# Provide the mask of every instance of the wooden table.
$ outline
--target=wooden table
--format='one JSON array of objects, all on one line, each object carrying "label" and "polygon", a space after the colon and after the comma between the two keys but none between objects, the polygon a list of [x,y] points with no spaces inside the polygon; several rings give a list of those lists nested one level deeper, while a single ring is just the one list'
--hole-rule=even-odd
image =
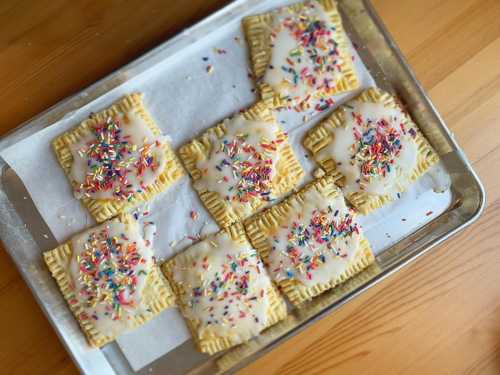
[{"label": "wooden table", "polygon": [[[482,178],[488,192],[488,207],[479,221],[435,250],[248,367],[243,373],[316,374],[324,373],[353,374],[475,374],[500,374],[500,176],[500,102],[500,0],[374,0],[375,5],[428,92]],[[2,134],[67,96],[76,92],[119,67],[225,3],[221,0],[164,1],[160,0],[100,1],[68,1],[2,0],[0,4],[0,127]],[[7,254],[2,250],[0,254],[0,369],[6,373],[52,374],[75,373],[76,369]]]}]

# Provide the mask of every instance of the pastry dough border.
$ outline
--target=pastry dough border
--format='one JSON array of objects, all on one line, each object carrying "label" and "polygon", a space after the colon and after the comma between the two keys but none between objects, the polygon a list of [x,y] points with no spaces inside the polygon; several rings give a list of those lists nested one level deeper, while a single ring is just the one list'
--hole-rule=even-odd
[{"label": "pastry dough border", "polygon": [[[340,173],[336,168],[336,162],[332,158],[318,159],[318,153],[332,142],[333,138],[332,129],[344,126],[344,107],[340,106],[325,120],[307,132],[303,142],[304,147],[311,152],[314,159],[326,173],[342,177]],[[407,129],[413,128],[417,134],[414,139],[418,146],[417,164],[410,178],[411,183],[415,181],[427,171],[428,169],[439,161],[439,157],[426,139],[421,133],[418,127],[407,113],[402,110],[405,120],[405,125]],[[346,199],[362,214],[367,214],[381,207],[394,199],[389,195],[375,195],[364,192],[355,192],[347,194]],[[380,103],[389,108],[393,108],[401,110],[401,107],[392,95],[380,89],[372,87],[366,90],[353,100],[358,100],[363,102]],[[342,186],[343,180],[339,179],[339,186]],[[405,190],[402,186],[401,191]]]},{"label": "pastry dough border", "polygon": [[[78,322],[90,345],[94,347],[101,347],[117,338],[112,336],[105,335],[98,331],[92,323],[88,320],[80,319],[80,314],[84,313],[84,309],[73,289],[71,276],[69,272],[69,265],[71,261],[72,253],[71,239],[52,250],[43,253],[44,260],[52,276],[56,281],[59,288],[71,311]],[[175,305],[175,297],[169,285],[164,278],[160,274],[159,267],[155,265],[148,275],[143,292],[144,303],[150,308],[152,314],[141,314],[133,318],[133,327],[138,327],[167,308]],[[139,225],[132,216],[127,214],[123,214],[109,221],[110,222],[119,222],[128,225]],[[69,303],[73,300],[76,303]]]},{"label": "pastry dough border", "polygon": [[[181,252],[171,259],[165,262],[161,266],[161,270],[169,282],[177,298],[177,302],[184,317],[193,339],[199,351],[203,353],[213,354],[230,348],[241,343],[234,342],[231,337],[218,335],[208,330],[204,330],[203,337],[199,338],[199,324],[196,320],[187,318],[185,312],[189,307],[183,303],[181,298],[186,292],[182,285],[176,282],[174,276],[174,269],[177,262],[191,262],[193,258],[186,256],[185,252]],[[270,327],[280,321],[286,318],[287,314],[287,310],[285,302],[273,285],[267,291],[267,295],[270,300],[270,306],[267,317],[268,319],[266,326],[262,331]],[[245,234],[244,228],[241,223],[237,223],[222,230],[218,234],[225,232],[230,236],[233,241],[244,245],[251,246]]]},{"label": "pastry dough border", "polygon": [[[304,171],[289,142],[286,132],[282,131],[277,137],[284,140],[280,149],[280,156],[276,167],[277,172],[272,184],[272,188],[275,196],[280,198],[298,185],[304,176]],[[209,129],[199,137],[182,146],[179,150],[179,156],[194,182],[203,178],[202,173],[196,166],[198,160],[205,159],[210,153],[213,146],[211,138],[215,137],[219,139],[223,138],[227,131],[226,123],[222,122]],[[195,186],[201,200],[216,222],[223,228],[242,220],[249,216],[241,209],[224,200],[217,192],[199,189]],[[259,121],[276,122],[275,116],[268,102],[260,101],[242,113],[245,119]],[[257,198],[249,202],[251,209],[250,216],[268,203],[264,200]]]},{"label": "pastry dough border", "polygon": [[[245,17],[242,22],[250,53],[250,61],[255,80],[258,82],[263,78],[271,59],[272,50],[270,38],[270,31],[272,27],[273,17],[273,11],[267,13]],[[341,17],[338,11],[336,1],[334,0],[317,0],[335,27],[338,34],[338,46],[342,59],[343,74],[329,97],[339,93],[350,91],[357,89],[360,85],[352,59],[349,53],[349,46],[347,40],[347,36],[343,27]],[[274,108],[279,108],[286,107],[289,101],[287,98],[280,95],[267,83],[260,82],[258,85],[262,100],[270,101]],[[304,6],[304,3],[299,3],[286,7],[294,13],[299,13]],[[315,95],[314,90],[309,93]]]},{"label": "pastry dough border", "polygon": [[[255,216],[245,222],[246,230],[252,244],[257,250],[267,265],[272,247],[269,241],[269,236],[280,227],[284,221],[288,220],[290,212],[293,208],[292,203],[304,204],[305,192],[315,189],[319,193],[326,198],[333,198],[342,194],[336,185],[340,176],[328,175],[307,185],[301,190],[286,200]],[[361,271],[375,261],[375,259],[368,241],[363,235],[355,257],[343,273],[339,276],[334,278],[327,283],[315,285],[311,287],[304,286],[300,281],[294,280],[283,280],[277,283],[282,291],[293,304],[299,307],[303,303],[343,282]]]},{"label": "pastry dough border", "polygon": [[[77,126],[54,139],[52,145],[58,161],[72,185],[73,183],[70,176],[73,159],[69,145],[79,142],[81,138],[88,134],[94,127],[111,117],[120,114],[125,114],[133,112],[142,118],[155,136],[160,136],[162,133],[145,107],[143,103],[143,94],[139,93],[134,93],[125,96],[106,109],[94,114],[88,119],[83,121]],[[164,171],[157,178],[155,182],[150,185],[140,193],[135,193],[132,200],[96,199],[84,196],[81,200],[83,204],[98,223],[100,223],[143,202],[151,201],[156,195],[165,190],[183,175],[184,171],[180,162],[169,144],[165,143],[163,146],[165,151],[166,163]]]}]

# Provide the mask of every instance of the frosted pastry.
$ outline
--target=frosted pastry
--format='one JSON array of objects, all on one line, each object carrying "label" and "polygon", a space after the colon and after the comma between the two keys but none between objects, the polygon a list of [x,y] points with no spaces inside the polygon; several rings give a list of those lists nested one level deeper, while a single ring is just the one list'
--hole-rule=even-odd
[{"label": "frosted pastry", "polygon": [[302,110],[314,105],[316,110],[324,110],[333,104],[332,95],[355,89],[360,85],[353,65],[347,42],[347,37],[343,28],[336,2],[332,0],[319,0],[317,1],[307,1],[286,7],[264,14],[247,17],[243,20],[243,25],[250,50],[252,67],[264,101],[272,97],[275,106],[291,106]]},{"label": "frosted pastry", "polygon": [[162,270],[172,286],[195,343],[201,352],[212,354],[247,341],[286,316],[286,305],[273,285],[257,253],[247,241],[242,224],[236,224],[195,244],[162,265]]},{"label": "frosted pastry", "polygon": [[312,153],[313,157],[326,172],[340,176],[340,185],[348,200],[362,213],[367,213],[387,203],[400,193],[406,190],[409,185],[422,175],[439,160],[438,156],[407,113],[403,111],[393,96],[377,88],[370,88],[354,99],[336,109],[331,116],[309,131],[304,140],[304,146]]},{"label": "frosted pastry", "polygon": [[300,191],[281,203],[249,219],[245,224],[251,243],[259,251],[272,278],[293,304],[298,305],[316,296],[353,276],[375,261],[367,239],[363,235],[352,210],[347,207],[343,196],[333,176],[327,176],[308,185]]},{"label": "frosted pastry", "polygon": [[142,202],[149,201],[157,194],[166,189],[175,181],[183,175],[183,169],[171,148],[167,137],[163,136],[160,130],[144,107],[141,94],[132,94],[125,97],[104,111],[91,115],[90,119],[83,121],[79,126],[53,140],[53,147],[58,160],[72,184],[75,197],[80,199],[97,221],[101,222]]},{"label": "frosted pastry", "polygon": [[139,226],[132,216],[122,215],[117,218],[85,231],[75,236],[69,241],[50,251],[43,254],[46,263],[70,308],[92,346],[100,347],[113,340],[123,333],[146,322],[164,309],[174,304],[175,299],[171,290],[156,266],[150,241],[142,237]]},{"label": "frosted pastry", "polygon": [[303,170],[288,142],[288,136],[277,123],[273,113],[264,102],[259,102],[247,110],[206,131],[203,135],[180,148],[179,154],[194,182],[194,186],[204,204],[220,226],[225,227],[248,217],[257,211],[290,191],[300,182],[304,175]]}]

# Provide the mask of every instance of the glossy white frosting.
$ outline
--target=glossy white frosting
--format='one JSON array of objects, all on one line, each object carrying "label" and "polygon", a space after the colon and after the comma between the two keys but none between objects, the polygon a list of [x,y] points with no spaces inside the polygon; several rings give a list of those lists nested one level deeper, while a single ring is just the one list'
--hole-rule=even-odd
[{"label": "glossy white frosting", "polygon": [[[202,172],[202,178],[195,182],[195,187],[200,191],[206,190],[218,193],[220,197],[227,201],[232,206],[240,209],[249,214],[252,212],[250,202],[254,199],[264,199],[269,200],[274,198],[270,184],[276,175],[276,166],[279,160],[281,144],[275,144],[273,149],[264,147],[278,141],[277,136],[280,132],[279,126],[272,122],[246,120],[242,115],[238,115],[233,118],[225,121],[227,132],[220,140],[213,135],[210,140],[212,145],[209,155],[205,158],[197,161],[196,167]],[[264,178],[253,179],[252,171],[261,171],[264,167],[268,172]],[[250,171],[248,179],[242,178],[245,172]],[[254,175],[264,175],[258,172]]]},{"label": "glossy white frosting", "polygon": [[[317,159],[322,160],[330,157],[337,162],[336,168],[345,178],[344,194],[361,191],[376,195],[393,194],[403,190],[410,183],[409,178],[417,165],[418,147],[414,138],[414,129],[407,129],[404,124],[405,120],[401,110],[386,107],[382,104],[376,103],[368,103],[354,100],[343,106],[344,114],[344,126],[333,130],[333,141],[318,153]],[[362,172],[362,166],[366,157],[358,149],[359,142],[356,138],[356,133],[362,135],[368,131],[375,132],[377,125],[382,120],[387,124],[380,133],[385,135],[390,128],[399,139],[400,149],[388,151],[387,157],[389,168],[385,173],[367,174]],[[359,125],[356,119],[358,115],[362,116],[363,124]]]},{"label": "glossy white frosting", "polygon": [[256,335],[266,327],[270,302],[267,290],[272,287],[270,280],[255,250],[248,244],[243,245],[233,241],[226,232],[219,232],[192,246],[177,258],[173,272],[173,276],[176,283],[180,284],[186,293],[181,296],[187,309],[183,312],[188,319],[199,322],[198,335],[201,338],[208,334],[216,334],[220,336],[231,337],[234,343],[243,342]]},{"label": "glossy white frosting", "polygon": [[[287,6],[273,12],[273,22],[271,30],[271,57],[269,65],[263,78],[263,82],[267,83],[283,96],[300,100],[304,99],[307,95],[319,90],[324,91],[334,87],[342,73],[342,58],[338,48],[339,30],[337,30],[320,4],[316,1],[308,1],[300,12],[296,13],[291,11]],[[326,62],[320,62],[323,57]]]},{"label": "glossy white frosting", "polygon": [[[73,251],[69,269],[75,291],[75,297],[83,308],[84,314],[80,319],[88,319],[102,335],[114,337],[132,327],[130,318],[137,315],[149,313],[143,302],[142,295],[146,281],[147,275],[154,263],[152,247],[147,246],[140,233],[137,225],[127,225],[113,221],[95,227],[73,237],[71,241]],[[116,240],[112,246],[103,246],[104,242],[109,244]],[[90,271],[86,271],[89,261],[92,265]],[[110,274],[108,280],[102,275]],[[135,249],[134,255],[131,250]]]},{"label": "glossy white frosting", "polygon": [[[358,251],[361,237],[361,232],[341,194],[333,198],[327,198],[314,189],[307,189],[304,195],[304,203],[300,203],[296,200],[291,200],[292,209],[287,215],[286,220],[269,239],[271,249],[268,260],[268,268],[272,276],[276,281],[280,281],[289,279],[298,281],[307,287],[326,283],[342,274],[356,255]],[[339,229],[345,224],[344,230],[338,230],[336,237],[326,230],[319,233],[317,223],[322,223],[323,228],[329,228],[329,224]]]},{"label": "glossy white frosting", "polygon": [[[122,171],[126,176],[126,186],[115,178],[105,189],[91,189],[86,187],[86,179],[94,175],[91,165],[95,167],[101,167],[101,171],[109,170],[103,162],[90,158],[88,154],[89,149],[98,143],[102,146],[94,132],[88,133],[77,142],[69,146],[73,159],[70,176],[75,185],[74,194],[79,199],[86,196],[96,199],[126,199],[127,197],[118,197],[115,193],[117,189],[124,189],[132,193],[137,192],[154,183],[165,167],[166,159],[164,149],[168,138],[155,136],[145,121],[137,114],[130,112],[125,115],[119,114],[114,119],[118,120],[120,130],[119,141],[127,142],[127,151],[120,156],[121,160],[120,165]],[[141,157],[149,148],[151,151],[150,156],[156,160],[156,168],[145,168],[141,172],[137,164]],[[112,149],[108,155],[114,158]]]}]

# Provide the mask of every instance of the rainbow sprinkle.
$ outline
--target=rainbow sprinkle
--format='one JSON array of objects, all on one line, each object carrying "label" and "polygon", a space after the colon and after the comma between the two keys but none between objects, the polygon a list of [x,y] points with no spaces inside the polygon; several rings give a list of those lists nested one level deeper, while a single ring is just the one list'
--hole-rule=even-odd
[{"label": "rainbow sprinkle", "polygon": [[[78,294],[84,299],[84,305],[88,308],[93,308],[98,305],[104,305],[105,315],[114,320],[121,320],[124,307],[135,307],[137,302],[134,298],[137,290],[139,279],[147,276],[147,272],[141,267],[147,262],[139,252],[136,242],[130,242],[125,234],[111,238],[109,229],[105,228],[99,231],[90,233],[84,245],[84,250],[77,257],[79,268],[79,282],[82,284]],[[92,317],[97,320],[98,316],[95,312]]]},{"label": "rainbow sprinkle", "polygon": [[370,181],[371,177],[381,176],[385,177],[391,170],[396,159],[400,154],[403,146],[401,139],[402,135],[409,134],[413,139],[416,135],[414,129],[410,129],[407,133],[403,123],[399,124],[400,131],[391,124],[397,122],[397,118],[391,119],[380,119],[376,121],[364,118],[362,114],[352,111],[351,114],[354,120],[353,130],[353,134],[356,141],[351,147],[353,153],[351,157],[351,164],[353,165],[357,162],[360,166],[361,178],[366,181]]},{"label": "rainbow sprinkle", "polygon": [[198,220],[199,216],[198,212],[194,210],[191,210],[190,213],[190,218],[194,221]]},{"label": "rainbow sprinkle", "polygon": [[222,55],[227,53],[227,51],[225,49],[221,48],[214,47],[214,52],[217,54]]},{"label": "rainbow sprinkle", "polygon": [[[252,284],[255,280],[252,276],[251,270],[255,269],[257,276],[265,272],[262,263],[255,250],[251,250],[232,255],[227,254],[217,270],[210,279],[204,279],[201,285],[192,287],[189,299],[188,305],[192,307],[201,304],[208,311],[207,320],[202,323],[208,325],[220,324],[235,327],[240,319],[251,319],[255,322],[259,322],[259,317],[252,311],[260,298],[264,297],[266,291],[261,288],[253,291]],[[192,269],[200,266],[205,271],[210,270],[212,266],[209,261],[207,255],[199,261],[192,264]],[[220,305],[224,305],[221,310]]]},{"label": "rainbow sprinkle", "polygon": [[[307,2],[300,14],[287,15],[271,32],[271,47],[282,30],[287,30],[297,43],[297,47],[290,50],[282,66],[276,67],[270,65],[268,69],[279,69],[284,72],[288,82],[294,87],[304,84],[312,90],[315,98],[327,98],[333,94],[337,83],[337,76],[342,73],[342,62],[338,42],[336,38],[336,28],[321,19],[314,4]],[[305,98],[295,97],[289,97],[290,103],[296,103],[289,106],[298,111],[304,111],[310,107],[309,102],[312,96],[308,94]],[[333,102],[330,98],[329,100],[316,104],[315,109],[319,111],[323,111],[332,106]],[[304,66],[304,62],[310,65]]]},{"label": "rainbow sprinkle", "polygon": [[[327,210],[321,210],[315,209],[308,223],[304,224],[301,220],[300,213],[297,220],[293,221],[291,225],[283,228],[288,229],[286,249],[282,253],[291,261],[293,268],[286,269],[286,278],[295,279],[295,270],[305,275],[310,281],[313,277],[313,273],[320,265],[327,262],[327,253],[332,254],[337,257],[345,258],[348,255],[341,253],[339,249],[335,247],[333,241],[348,237],[354,233],[359,234],[360,229],[357,223],[353,221],[353,217],[351,211],[339,216],[339,210],[334,210],[330,205]],[[283,271],[283,263],[281,262],[279,267],[273,270],[275,273]],[[276,244],[279,243],[278,237],[272,238]],[[273,251],[279,251],[275,244],[272,248]]]},{"label": "rainbow sprinkle", "polygon": [[77,152],[80,156],[87,159],[87,171],[84,182],[75,187],[76,192],[90,197],[93,192],[111,191],[114,198],[121,200],[132,200],[134,193],[141,191],[145,187],[143,182],[139,181],[139,189],[130,181],[129,176],[133,172],[137,178],[142,178],[147,170],[154,172],[158,167],[159,163],[153,149],[162,145],[158,140],[153,143],[147,144],[145,138],[144,145],[140,148],[130,142],[130,136],[123,134],[119,118],[110,117],[105,121],[92,129],[97,140],[89,142]]},{"label": "rainbow sprinkle", "polygon": [[246,203],[255,198],[259,198],[266,201],[272,201],[271,195],[274,161],[272,154],[279,152],[279,145],[285,140],[281,138],[270,141],[262,141],[256,146],[247,143],[248,134],[239,134],[231,141],[224,139],[221,144],[220,149],[215,153],[221,153],[225,156],[221,162],[215,167],[220,174],[226,172],[236,180],[236,185],[230,184],[231,180],[226,173],[219,182],[229,184],[225,198],[228,201],[236,201],[242,203]]}]

